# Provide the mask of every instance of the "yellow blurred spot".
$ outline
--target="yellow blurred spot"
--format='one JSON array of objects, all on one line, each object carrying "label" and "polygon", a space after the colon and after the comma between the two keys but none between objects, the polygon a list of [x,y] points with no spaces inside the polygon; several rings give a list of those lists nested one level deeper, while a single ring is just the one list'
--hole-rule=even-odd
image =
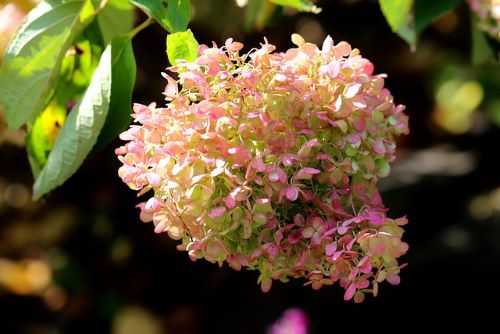
[{"label": "yellow blurred spot", "polygon": [[113,322],[113,334],[134,334],[138,333],[145,334],[159,334],[163,332],[161,329],[160,322],[156,317],[146,310],[142,308],[131,306],[119,311]]},{"label": "yellow blurred spot", "polygon": [[491,191],[477,196],[473,198],[471,202],[469,207],[469,211],[472,217],[478,220],[484,220],[490,218],[493,214],[498,215],[500,214],[500,187]]},{"label": "yellow blurred spot", "polygon": [[17,261],[6,259],[0,259],[0,285],[13,293],[20,294],[38,294],[50,284],[52,277],[52,273],[50,268],[45,262],[40,260],[24,259]]},{"label": "yellow blurred spot", "polygon": [[127,238],[121,237],[116,240],[112,246],[111,255],[112,260],[117,263],[121,263],[127,260],[130,256],[132,252],[132,247],[130,242]]},{"label": "yellow blurred spot", "polygon": [[471,80],[467,81],[455,80],[449,80],[443,84],[437,89],[436,96],[436,105],[432,115],[434,121],[441,127],[451,133],[458,134],[467,132],[471,126],[473,113],[483,100],[484,94],[482,86],[476,81]]},{"label": "yellow blurred spot", "polygon": [[[308,42],[321,45],[323,41],[326,36],[326,34],[322,26],[319,21],[309,18],[303,18],[298,21],[296,29],[299,34]],[[299,44],[293,43],[297,45]]]},{"label": "yellow blurred spot", "polygon": [[487,219],[491,217],[493,211],[488,197],[487,195],[480,195],[482,196],[475,197],[470,204],[469,209],[471,216],[477,220],[483,220]]},{"label": "yellow blurred spot", "polygon": [[500,211],[500,188],[496,188],[498,189],[493,190],[490,195],[490,203],[493,208],[498,211]]},{"label": "yellow blurred spot", "polygon": [[26,279],[34,291],[39,291],[46,287],[50,283],[51,279],[51,271],[49,267],[45,262],[37,260],[33,260],[31,261],[27,261],[26,268]]}]

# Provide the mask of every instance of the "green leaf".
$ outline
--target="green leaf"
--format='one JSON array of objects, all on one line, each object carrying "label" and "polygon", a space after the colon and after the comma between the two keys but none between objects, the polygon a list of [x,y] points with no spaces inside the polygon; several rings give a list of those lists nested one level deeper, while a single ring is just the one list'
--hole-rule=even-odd
[{"label": "green leaf", "polygon": [[472,46],[471,53],[472,63],[475,65],[481,65],[489,63],[498,65],[500,58],[500,40],[494,39],[486,32],[480,28],[480,20],[475,13],[471,12],[471,32]]},{"label": "green leaf", "polygon": [[447,12],[458,6],[463,0],[438,0],[440,1],[432,0],[415,0],[415,6],[414,10],[415,18],[415,28],[417,32],[421,32],[430,24],[442,15]]},{"label": "green leaf", "polygon": [[66,116],[68,105],[78,100],[85,91],[91,80],[93,72],[98,65],[100,56],[102,52],[101,40],[99,28],[94,20],[84,31],[67,51],[62,62],[60,73],[54,94],[46,108],[40,113],[33,123],[28,121],[28,133],[26,139],[27,152],[32,171],[35,178],[37,177],[44,166],[60,130],[64,123]]},{"label": "green leaf", "polygon": [[66,2],[56,1],[42,3],[29,13],[25,21],[10,44],[5,53],[3,65],[0,69],[0,103],[4,109],[9,126],[14,129],[19,127],[28,120],[33,120],[44,108],[51,93],[61,65],[62,58],[76,35],[88,24],[94,13],[94,8],[90,0],[75,0]]},{"label": "green leaf", "polygon": [[188,61],[193,61],[197,58],[198,54],[198,47],[199,45],[190,29],[188,30],[167,35],[167,53],[169,61],[172,65],[176,65],[180,59]]},{"label": "green leaf", "polygon": [[191,6],[189,0],[131,0],[131,2],[151,16],[166,30],[171,33],[183,31],[187,28],[191,14]]},{"label": "green leaf", "polygon": [[258,16],[258,14],[262,12],[264,9],[264,5],[266,0],[249,0],[245,10],[245,19],[244,21],[245,29],[249,31],[253,28],[257,20]]},{"label": "green leaf", "polygon": [[401,37],[414,49],[416,42],[416,34],[413,22],[413,0],[379,0],[380,7],[393,32],[397,33]]},{"label": "green leaf", "polygon": [[480,65],[485,63],[490,60],[494,59],[494,54],[492,49],[488,43],[487,36],[485,32],[479,29],[478,25],[478,21],[476,17],[472,15],[471,25],[472,45],[471,56],[473,65]]},{"label": "green leaf", "polygon": [[128,0],[108,0],[108,2],[104,9],[99,14],[97,18],[101,31],[103,39],[106,44],[110,43],[114,36],[124,34],[132,30],[134,23],[134,8]]},{"label": "green leaf", "polygon": [[307,0],[269,0],[269,1],[282,6],[292,7],[301,11],[310,12],[317,14],[321,12],[321,8],[316,7],[311,1]]},{"label": "green leaf", "polygon": [[135,82],[136,74],[136,64],[131,41],[128,36],[116,36],[112,42],[112,79],[110,104],[107,118],[94,147],[92,151],[97,151],[106,145],[120,133],[125,130],[130,123],[131,117],[132,94]]},{"label": "green leaf", "polygon": [[98,66],[94,73],[90,84],[79,103],[75,106],[69,114],[55,142],[46,164],[37,179],[34,185],[33,197],[36,201],[43,195],[49,192],[66,181],[69,177],[73,175],[82,163],[94,145],[105,121],[108,112],[111,90],[111,82],[112,78],[111,67],[111,46],[108,46],[102,55]]}]

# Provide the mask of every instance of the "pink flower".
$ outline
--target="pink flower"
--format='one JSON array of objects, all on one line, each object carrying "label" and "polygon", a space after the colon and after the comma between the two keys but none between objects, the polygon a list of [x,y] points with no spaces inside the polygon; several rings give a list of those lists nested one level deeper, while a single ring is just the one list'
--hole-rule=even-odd
[{"label": "pink flower", "polygon": [[[14,2],[8,2],[3,5],[3,1],[1,6],[0,4],[0,61],[1,61],[4,50],[9,42],[9,41],[14,35],[17,29],[22,23],[26,15],[25,9],[24,9],[18,4]],[[34,5],[28,2],[26,3],[30,7]]]},{"label": "pink flower", "polygon": [[268,334],[308,334],[308,318],[304,311],[294,308],[290,308],[285,311],[282,317],[275,322],[271,327],[268,332]]},{"label": "pink flower", "polygon": [[258,282],[266,293],[275,281],[302,278],[315,289],[338,282],[345,290],[344,299],[361,302],[367,293],[378,294],[378,284],[385,281],[395,285],[400,281],[398,258],[407,252],[408,245],[401,240],[405,218],[389,219],[376,186],[377,179],[387,175],[395,155],[396,137],[408,132],[407,117],[403,112],[404,106],[394,104],[390,93],[384,86],[385,75],[373,75],[373,65],[346,42],[335,44],[329,36],[320,48],[295,35],[297,47],[280,54],[265,40],[260,48],[241,55],[242,44],[229,39],[222,47],[200,46],[198,59],[191,63],[183,62],[169,69],[173,74],[165,75],[167,107],[134,105],[135,123],[119,137],[127,143],[115,151],[122,163],[118,173],[127,186],[150,198],[138,205],[141,220],[154,223],[156,233],[163,233],[180,242],[179,249],[187,251],[192,260],[203,259],[220,264],[226,262],[237,271],[245,267],[259,272]]}]

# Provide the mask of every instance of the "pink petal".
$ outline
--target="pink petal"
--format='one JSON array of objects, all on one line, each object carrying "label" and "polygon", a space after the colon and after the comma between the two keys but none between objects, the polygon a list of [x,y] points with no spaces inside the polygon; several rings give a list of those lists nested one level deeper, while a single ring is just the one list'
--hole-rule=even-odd
[{"label": "pink petal", "polygon": [[256,158],[254,158],[253,163],[254,167],[260,172],[264,172],[265,171],[267,167],[263,162],[262,158],[258,157]]},{"label": "pink petal", "polygon": [[345,252],[342,250],[335,252],[332,257],[332,260],[335,261],[341,257],[341,255]]},{"label": "pink petal", "polygon": [[274,76],[274,80],[280,82],[285,82],[287,78],[286,75],[279,73]]},{"label": "pink petal", "polygon": [[274,183],[274,182],[278,182],[280,178],[277,171],[273,172],[270,172],[268,175],[269,180]]},{"label": "pink petal", "polygon": [[150,212],[155,211],[162,207],[163,205],[164,204],[154,197],[151,197],[146,203],[144,207],[145,210]]},{"label": "pink petal", "polygon": [[337,227],[333,228],[325,232],[323,236],[326,237],[327,237],[335,233],[336,231],[337,233],[337,228],[335,228]]},{"label": "pink petal", "polygon": [[342,57],[347,56],[351,53],[352,49],[350,44],[344,41],[342,41],[338,43],[334,48],[337,54],[337,55],[342,56]]},{"label": "pink petal", "polygon": [[275,234],[275,239],[276,243],[280,243],[283,239],[283,234],[279,229]]},{"label": "pink petal", "polygon": [[304,167],[297,171],[294,178],[297,179],[309,179],[311,175],[314,175],[320,173],[321,171],[315,168],[308,167]]},{"label": "pink petal", "polygon": [[382,217],[378,214],[372,211],[371,210],[368,214],[367,218],[369,219],[372,224],[379,226],[383,224],[383,217]]},{"label": "pink petal", "polygon": [[277,255],[279,251],[279,247],[278,246],[273,244],[274,245],[271,245],[268,249],[268,251],[269,255],[274,256],[276,256]]},{"label": "pink petal", "polygon": [[211,171],[210,175],[213,177],[215,177],[223,173],[224,173],[225,169],[226,168],[219,167],[221,168],[215,168],[215,169]]},{"label": "pink petal", "polygon": [[331,52],[333,45],[333,39],[332,39],[329,34],[325,39],[322,46],[322,52],[327,54]]},{"label": "pink petal", "polygon": [[296,226],[303,227],[305,226],[305,220],[304,216],[300,214],[296,214],[294,217],[294,223]]},{"label": "pink petal", "polygon": [[153,220],[153,213],[151,212],[141,211],[140,214],[140,220],[145,223],[150,222]]},{"label": "pink petal", "polygon": [[333,242],[326,245],[325,250],[327,256],[332,256],[335,252],[337,248],[337,246],[335,242]]},{"label": "pink petal", "polygon": [[300,239],[297,235],[293,234],[289,234],[287,238],[289,243],[293,245],[294,244],[298,243],[300,240]]},{"label": "pink petal", "polygon": [[157,233],[161,233],[165,232],[165,227],[166,227],[164,222],[159,222],[155,227],[154,232]]},{"label": "pink petal", "polygon": [[356,285],[353,283],[352,282],[346,290],[344,296],[344,300],[346,301],[351,300],[356,292]]},{"label": "pink petal", "polygon": [[175,98],[178,94],[178,90],[177,81],[176,81],[168,75],[166,73],[162,73],[162,77],[163,75],[167,80],[168,83],[167,84],[165,89],[163,93],[166,97],[166,98],[170,100]]},{"label": "pink petal", "polygon": [[308,141],[304,144],[307,147],[313,147],[318,146],[317,143],[318,143],[318,139],[316,138],[314,138]]},{"label": "pink petal", "polygon": [[352,83],[347,85],[346,85],[344,89],[344,94],[343,92],[344,97],[349,98],[349,99],[354,97],[359,91],[361,87],[361,84],[356,83]]},{"label": "pink petal", "polygon": [[367,288],[370,284],[369,280],[365,279],[360,281],[359,280],[356,284],[356,287],[359,289],[363,289]]},{"label": "pink petal", "polygon": [[224,206],[219,206],[221,207],[216,207],[212,208],[209,214],[210,217],[213,218],[219,217],[223,215],[225,213],[226,209],[226,207]]},{"label": "pink petal", "polygon": [[397,274],[388,274],[386,278],[386,279],[390,284],[395,285],[399,285],[400,283],[400,276]]},{"label": "pink petal", "polygon": [[287,180],[287,176],[285,172],[280,168],[278,166],[277,171],[277,172],[279,176],[279,181],[283,183],[285,183]]},{"label": "pink petal", "polygon": [[187,151],[186,150],[183,145],[184,144],[183,142],[175,141],[170,141],[164,145],[164,152],[172,156],[176,156],[176,155],[185,153]]},{"label": "pink petal", "polygon": [[358,238],[354,238],[346,245],[346,249],[350,251],[352,248],[357,239]]},{"label": "pink petal", "polygon": [[261,290],[265,293],[269,291],[272,285],[272,279],[268,278],[267,279],[263,279],[263,281],[261,283]]},{"label": "pink petal", "polygon": [[348,230],[348,227],[344,226],[339,226],[337,230],[337,231],[340,235],[344,235]]},{"label": "pink petal", "polygon": [[342,99],[341,95],[339,95],[334,105],[334,111],[339,111],[341,109],[342,105]]},{"label": "pink petal", "polygon": [[352,124],[355,130],[359,132],[363,132],[366,128],[366,124],[365,119],[364,119],[361,117],[353,117],[352,122]]},{"label": "pink petal", "polygon": [[156,173],[152,172],[148,172],[150,173],[147,173],[147,179],[149,184],[156,187],[160,186],[162,181],[161,180],[160,176]]},{"label": "pink petal", "polygon": [[328,75],[329,75],[331,79],[335,79],[339,74],[340,73],[341,63],[338,61],[333,61],[329,64],[328,65]]},{"label": "pink petal", "polygon": [[361,136],[357,134],[351,134],[346,137],[347,142],[348,142],[354,147],[359,147],[361,143]]},{"label": "pink petal", "polygon": [[235,207],[236,205],[236,200],[229,195],[225,197],[224,196],[223,200],[227,208],[231,209]]},{"label": "pink petal", "polygon": [[293,186],[287,186],[285,192],[285,194],[288,200],[293,201],[295,201],[298,197],[299,192],[297,187]]},{"label": "pink petal", "polygon": [[374,151],[379,154],[384,154],[386,153],[386,149],[381,139],[377,139],[373,144],[373,146],[372,146]]},{"label": "pink petal", "polygon": [[294,162],[298,160],[297,156],[290,154],[285,154],[282,161],[283,165],[287,166],[288,167],[293,166]]}]

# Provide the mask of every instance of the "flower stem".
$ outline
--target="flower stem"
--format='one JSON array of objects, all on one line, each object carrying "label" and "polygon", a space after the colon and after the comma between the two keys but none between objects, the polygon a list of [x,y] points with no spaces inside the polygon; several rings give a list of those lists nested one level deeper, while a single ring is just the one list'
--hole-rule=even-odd
[{"label": "flower stem", "polygon": [[140,24],[140,25],[136,27],[127,34],[131,37],[129,38],[134,38],[135,36],[136,35],[144,29],[153,23],[154,23],[154,19],[152,17],[148,17],[148,19]]}]

